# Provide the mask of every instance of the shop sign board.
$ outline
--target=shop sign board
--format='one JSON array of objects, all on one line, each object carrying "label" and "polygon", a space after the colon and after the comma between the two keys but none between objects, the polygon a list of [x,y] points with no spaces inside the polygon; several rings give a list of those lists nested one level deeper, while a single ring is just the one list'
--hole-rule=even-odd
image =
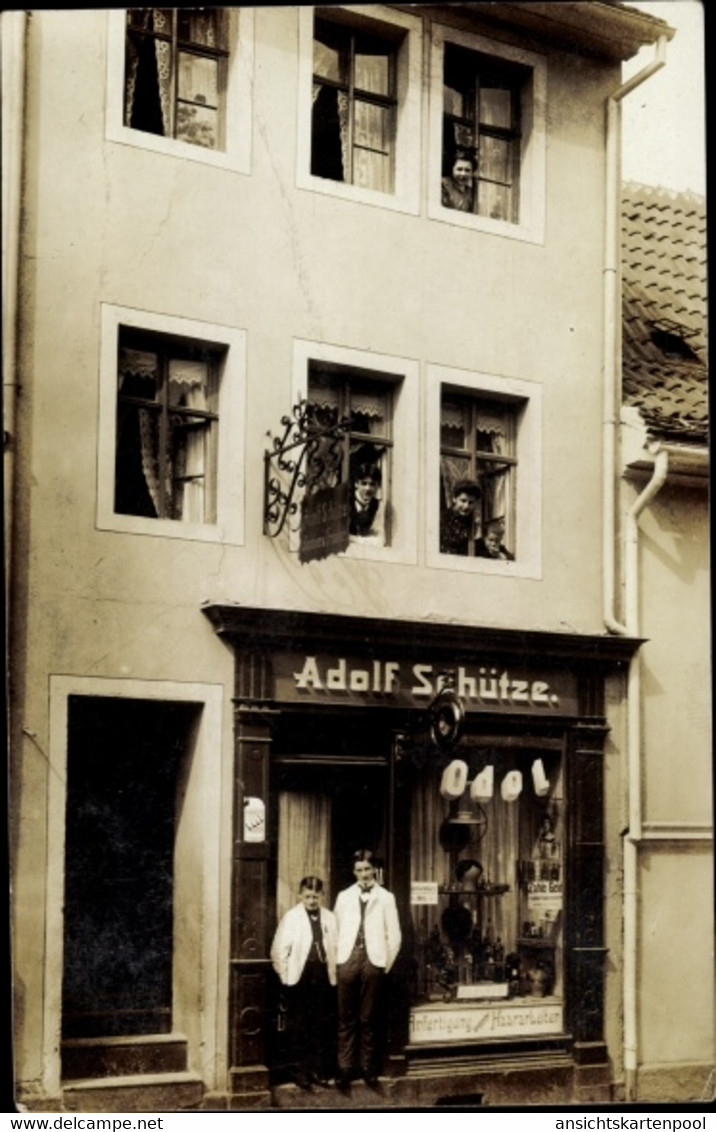
[{"label": "shop sign board", "polygon": [[497,1003],[488,1002],[462,1006],[433,1005],[415,1008],[411,1011],[410,1024],[410,1042],[414,1044],[447,1041],[480,1040],[494,1038],[561,1033],[563,1028],[562,1005],[557,1002],[538,1002],[530,1003],[509,1001]]},{"label": "shop sign board", "polygon": [[320,559],[345,551],[349,543],[350,510],[347,484],[340,484],[334,487],[321,488],[305,496],[301,506],[301,516],[299,558],[302,563]]},{"label": "shop sign board", "polygon": [[[410,707],[426,707],[443,686],[445,663],[411,662],[388,658],[372,659],[322,654],[278,653],[273,656],[274,698],[278,701],[323,704]],[[499,711],[513,713],[578,714],[576,675],[571,670],[503,665],[486,656],[473,663],[457,665],[454,670],[454,691],[463,702],[466,711]]]}]

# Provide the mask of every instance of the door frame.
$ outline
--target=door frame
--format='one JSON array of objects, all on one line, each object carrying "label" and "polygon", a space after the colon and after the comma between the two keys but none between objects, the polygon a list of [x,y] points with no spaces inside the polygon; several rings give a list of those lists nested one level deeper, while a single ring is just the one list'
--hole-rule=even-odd
[{"label": "door frame", "polygon": [[[64,927],[64,890],[66,791],[68,756],[68,697],[108,697],[197,704],[199,719],[188,761],[183,812],[178,818],[175,848],[175,921],[173,971],[173,1029],[181,1031],[188,1040],[189,1067],[200,1073],[207,1088],[215,1088],[220,1050],[218,1008],[221,997],[218,984],[220,946],[226,931],[220,911],[227,904],[227,894],[221,892],[222,830],[230,831],[230,817],[224,812],[226,792],[221,786],[231,772],[222,750],[223,685],[74,676],[51,676],[47,832],[47,879],[45,913],[43,1033],[43,1091],[51,1096],[61,1089],[61,1042]],[[181,869],[181,847],[191,846],[192,871]],[[177,958],[187,946],[199,959],[180,968]],[[184,923],[195,925],[185,930]]]}]

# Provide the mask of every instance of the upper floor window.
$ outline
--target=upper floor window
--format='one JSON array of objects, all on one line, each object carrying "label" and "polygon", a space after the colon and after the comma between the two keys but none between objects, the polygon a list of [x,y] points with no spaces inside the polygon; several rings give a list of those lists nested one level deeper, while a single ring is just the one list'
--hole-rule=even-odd
[{"label": "upper floor window", "polygon": [[[107,14],[108,40],[106,108],[106,139],[133,147],[244,173],[250,172],[252,127],[254,8],[133,9],[110,9]],[[185,166],[188,179],[192,174],[192,166]]]},{"label": "upper floor window", "polygon": [[[349,502],[347,558],[409,564],[417,563],[418,520],[416,503],[419,430],[419,365],[415,360],[331,343],[294,339],[293,403],[306,402],[307,430],[316,430],[305,467],[310,491],[341,486],[336,495]],[[291,549],[299,550],[298,530],[292,532]]]},{"label": "upper floor window", "polygon": [[311,162],[311,171],[314,175],[389,192],[393,192],[394,174],[396,117],[396,43],[389,40],[315,17],[313,52],[314,63]]},{"label": "upper floor window", "polygon": [[99,529],[207,541],[223,541],[236,544],[243,542],[245,332],[202,322],[103,304],[100,383],[97,520]]},{"label": "upper floor window", "polygon": [[432,38],[430,92],[430,179],[428,212],[432,218],[503,236],[541,243],[544,235],[546,124],[546,64],[544,58],[533,52],[456,29],[434,25]]},{"label": "upper floor window", "polygon": [[511,561],[515,558],[515,489],[517,462],[516,438],[519,407],[514,404],[476,397],[443,387],[441,400],[440,495],[440,553],[467,555]]},{"label": "upper floor window", "polygon": [[122,328],[119,336],[115,482],[115,511],[122,514],[205,523],[216,522],[216,495],[218,428],[218,391],[221,354],[200,345],[145,335]]},{"label": "upper floor window", "polygon": [[124,121],[131,128],[216,150],[224,149],[228,46],[226,10],[214,8],[194,9],[147,9],[127,9]]},{"label": "upper floor window", "polygon": [[448,42],[445,47],[443,83],[443,157],[442,204],[446,207],[512,222],[517,221],[519,200],[520,111],[521,92],[528,76],[526,69],[490,59]]},{"label": "upper floor window", "polygon": [[427,369],[426,442],[426,466],[428,470],[426,559],[428,566],[505,577],[542,577],[542,385],[509,376],[473,372],[428,363]]},{"label": "upper floor window", "polygon": [[339,465],[334,469],[335,483],[350,483],[350,541],[368,541],[378,546],[391,545],[391,509],[392,425],[394,392],[393,385],[367,376],[364,372],[313,362],[309,367],[308,398],[311,423],[323,429],[344,420],[349,421]]},{"label": "upper floor window", "polygon": [[422,25],[419,18],[385,5],[338,5],[299,9],[299,105],[297,147],[297,186],[346,199],[417,214],[420,200],[420,146]]}]

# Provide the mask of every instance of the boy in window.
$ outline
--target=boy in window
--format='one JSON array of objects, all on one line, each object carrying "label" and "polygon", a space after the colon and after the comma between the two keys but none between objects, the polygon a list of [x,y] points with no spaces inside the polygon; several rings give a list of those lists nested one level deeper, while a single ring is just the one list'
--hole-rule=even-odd
[{"label": "boy in window", "polygon": [[379,462],[380,457],[378,451],[369,445],[362,445],[351,457],[351,467],[350,534],[352,538],[368,540],[382,546],[384,539],[382,524],[381,501],[378,497],[382,481],[382,475]]},{"label": "boy in window", "polygon": [[440,552],[465,556],[470,555],[475,529],[475,513],[477,505],[481,498],[481,489],[476,481],[468,479],[459,479],[452,488],[450,508],[444,512],[441,520],[440,539]]},{"label": "boy in window", "polygon": [[493,519],[487,525],[484,536],[477,540],[475,547],[475,556],[486,557],[507,561],[514,561],[514,556],[506,547],[502,541],[504,533],[504,519]]}]

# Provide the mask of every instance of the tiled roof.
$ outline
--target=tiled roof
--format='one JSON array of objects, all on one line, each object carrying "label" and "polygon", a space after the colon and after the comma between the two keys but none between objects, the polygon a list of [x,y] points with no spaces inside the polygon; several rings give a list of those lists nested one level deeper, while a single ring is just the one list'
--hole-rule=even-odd
[{"label": "tiled roof", "polygon": [[623,186],[622,215],[623,340],[623,403],[638,408],[651,434],[659,439],[705,444],[708,434],[708,391],[706,301],[706,219],[704,198],[691,192],[677,192],[628,183]]}]

